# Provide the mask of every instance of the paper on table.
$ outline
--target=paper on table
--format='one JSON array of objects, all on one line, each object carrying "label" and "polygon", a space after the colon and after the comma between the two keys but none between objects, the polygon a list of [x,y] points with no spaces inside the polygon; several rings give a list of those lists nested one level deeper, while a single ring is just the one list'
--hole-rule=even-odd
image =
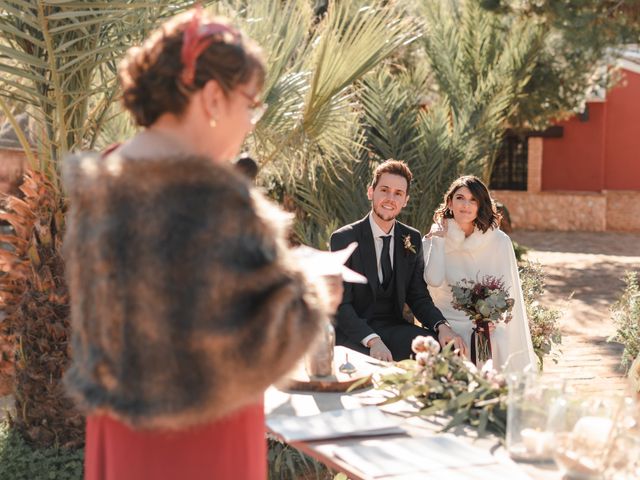
[{"label": "paper on table", "polygon": [[429,474],[429,480],[435,480],[440,478],[449,480],[460,479],[494,480],[498,478],[509,478],[509,480],[524,480],[530,478],[513,464],[500,462],[488,452],[451,437],[441,434],[433,437],[403,438],[391,441],[377,440],[366,440],[354,445],[337,447],[334,451],[335,455],[368,476],[375,478],[391,475],[405,475],[409,478],[414,474]]},{"label": "paper on table", "polygon": [[356,409],[328,411],[316,415],[297,417],[285,415],[273,415],[268,417],[266,421],[267,425],[271,431],[279,435],[286,441],[306,441],[341,438],[342,437],[383,435],[404,433],[404,430],[399,427],[396,421],[385,415],[375,406],[371,406]]},{"label": "paper on table", "polygon": [[315,276],[332,275],[341,275],[344,282],[367,284],[367,278],[344,265],[357,247],[358,242],[353,242],[344,249],[332,252],[319,250],[306,246],[300,246],[292,251],[295,257],[303,264],[306,271]]}]

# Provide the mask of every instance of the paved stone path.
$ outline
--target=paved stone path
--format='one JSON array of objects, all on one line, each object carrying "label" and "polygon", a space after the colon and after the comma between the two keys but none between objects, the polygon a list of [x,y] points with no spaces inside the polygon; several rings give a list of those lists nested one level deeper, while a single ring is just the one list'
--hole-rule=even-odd
[{"label": "paved stone path", "polygon": [[549,358],[545,362],[545,376],[566,379],[576,390],[585,392],[622,391],[626,388],[625,373],[619,366],[623,346],[605,341],[615,330],[609,311],[610,307],[620,294],[624,285],[622,278],[626,270],[640,271],[640,234],[603,232],[533,232],[519,231],[510,234],[514,240],[530,248],[526,259],[540,262],[547,276],[547,292],[543,298],[543,303],[565,311],[560,323],[563,337],[562,352],[556,365]]}]

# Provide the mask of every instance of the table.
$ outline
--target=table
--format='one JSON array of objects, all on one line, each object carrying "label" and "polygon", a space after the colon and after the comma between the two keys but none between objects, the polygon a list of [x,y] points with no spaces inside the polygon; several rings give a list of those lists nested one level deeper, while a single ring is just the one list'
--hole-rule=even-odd
[{"label": "table", "polygon": [[[426,478],[426,474],[417,472],[383,476],[372,475],[337,456],[336,451],[343,451],[347,448],[376,445],[391,451],[413,439],[417,442],[428,441],[443,435],[438,433],[444,424],[439,418],[428,419],[407,415],[406,410],[412,408],[407,404],[399,402],[381,408],[385,414],[400,420],[401,427],[407,432],[401,435],[355,437],[332,440],[306,441],[291,441],[290,445],[314,458],[335,470],[343,472],[354,480],[406,480]],[[521,480],[517,477],[539,480],[559,480],[563,477],[554,465],[515,463],[509,459],[506,451],[500,444],[496,437],[477,438],[476,432],[471,427],[459,426],[452,432],[456,440],[491,453],[500,464],[499,466],[477,466],[461,468],[449,467],[428,473],[429,480],[484,479],[498,480],[507,477],[511,480]],[[272,386],[267,391],[265,397],[265,411],[268,419],[276,415],[296,417],[343,409],[353,409],[381,403],[384,399],[384,393],[373,389],[362,390],[352,393],[304,391],[290,391],[285,388]],[[374,360],[355,351],[349,351],[349,360],[357,366],[366,362],[368,369]],[[429,465],[430,461],[436,461],[429,449],[419,453],[424,459],[425,465]],[[341,363],[344,357],[341,351],[336,359],[336,363]],[[280,432],[268,430],[278,438]]]}]

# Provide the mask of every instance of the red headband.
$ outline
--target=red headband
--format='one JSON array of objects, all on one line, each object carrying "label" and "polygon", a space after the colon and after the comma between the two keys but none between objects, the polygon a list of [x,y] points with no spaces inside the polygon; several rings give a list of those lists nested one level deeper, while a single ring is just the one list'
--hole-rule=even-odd
[{"label": "red headband", "polygon": [[214,40],[217,35],[222,43],[239,43],[240,39],[240,35],[238,31],[228,25],[214,22],[205,24],[201,24],[202,8],[199,4],[195,8],[192,18],[183,35],[183,43],[181,51],[181,61],[183,65],[183,69],[181,75],[181,82],[188,87],[192,86],[195,78],[196,64],[198,58],[208,47]]}]

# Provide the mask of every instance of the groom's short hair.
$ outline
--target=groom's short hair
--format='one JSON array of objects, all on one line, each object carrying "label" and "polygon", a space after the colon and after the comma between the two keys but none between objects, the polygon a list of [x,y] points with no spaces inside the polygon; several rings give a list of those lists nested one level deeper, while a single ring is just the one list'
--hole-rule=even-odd
[{"label": "groom's short hair", "polygon": [[403,161],[392,159],[388,159],[376,167],[374,171],[373,177],[371,185],[373,189],[375,189],[381,176],[385,173],[387,173],[401,176],[405,178],[407,183],[407,187],[406,194],[409,195],[409,190],[413,176],[407,164]]}]

